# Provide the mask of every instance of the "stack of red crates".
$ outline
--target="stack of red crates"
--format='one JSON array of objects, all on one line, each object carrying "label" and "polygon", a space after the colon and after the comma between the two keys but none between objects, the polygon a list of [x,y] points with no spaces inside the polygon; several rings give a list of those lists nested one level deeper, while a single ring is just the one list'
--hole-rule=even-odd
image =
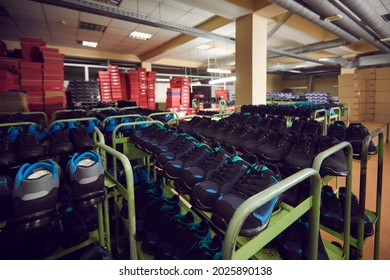
[{"label": "stack of red crates", "polygon": [[[10,90],[20,90],[19,79],[19,75],[14,68],[7,68],[1,69],[0,67],[0,92],[6,92]],[[2,60],[0,58],[0,65],[2,64]]]},{"label": "stack of red crates", "polygon": [[139,106],[145,108],[148,106],[147,84],[147,72],[145,68],[138,68],[137,71],[138,71],[139,83]]},{"label": "stack of red crates", "polygon": [[166,108],[179,109],[181,104],[181,99],[180,88],[169,88],[167,89]]},{"label": "stack of red crates", "polygon": [[112,101],[111,90],[111,85],[109,72],[105,71],[98,71],[98,78],[100,89],[101,101],[106,102]]},{"label": "stack of red crates", "polygon": [[177,78],[172,78],[170,81],[170,87],[173,88],[178,88],[180,89],[181,99],[180,99],[183,109],[187,109],[190,108],[190,82],[188,77],[175,77]]},{"label": "stack of red crates", "polygon": [[45,47],[46,46],[46,42],[38,38],[21,37],[20,40],[21,49],[22,53],[23,60],[33,62],[42,62],[42,56],[41,52],[39,48],[41,47]]},{"label": "stack of red crates", "polygon": [[64,54],[61,54],[57,48],[50,48],[41,46],[39,49],[42,55],[43,61],[42,67],[43,73],[43,86],[44,94],[45,112],[49,117],[54,111],[61,110],[66,108],[66,98],[64,86]]},{"label": "stack of red crates", "polygon": [[129,86],[128,77],[127,73],[123,72],[121,72],[119,73],[120,77],[120,81],[122,94],[122,100],[130,100],[129,90]]},{"label": "stack of red crates", "polygon": [[147,108],[152,110],[156,109],[155,96],[155,86],[156,76],[156,72],[152,71],[151,72],[147,72]]},{"label": "stack of red crates", "polygon": [[136,70],[130,70],[128,74],[129,87],[130,91],[129,93],[130,99],[131,100],[135,102],[136,102],[137,105],[139,105],[140,99],[139,77],[138,71]]},{"label": "stack of red crates", "polygon": [[122,100],[122,90],[119,72],[119,69],[117,65],[109,65],[108,67],[108,71],[110,80],[111,92],[111,99],[115,101]]},{"label": "stack of red crates", "polygon": [[151,109],[155,109],[155,86],[156,72],[147,72],[145,68],[136,68],[138,69],[129,71],[128,76],[128,84],[129,94],[130,100],[134,101],[138,106]]},{"label": "stack of red crates", "polygon": [[[215,91],[215,95],[217,99],[223,100],[227,101],[228,99],[228,90],[224,89],[216,89]],[[216,108],[219,108],[219,104],[218,105],[217,103]]]},{"label": "stack of red crates", "polygon": [[43,87],[43,76],[42,63],[37,62],[33,62],[22,60],[20,62],[21,84],[21,90],[27,92],[29,111],[45,111],[45,105],[44,100],[45,102]]}]

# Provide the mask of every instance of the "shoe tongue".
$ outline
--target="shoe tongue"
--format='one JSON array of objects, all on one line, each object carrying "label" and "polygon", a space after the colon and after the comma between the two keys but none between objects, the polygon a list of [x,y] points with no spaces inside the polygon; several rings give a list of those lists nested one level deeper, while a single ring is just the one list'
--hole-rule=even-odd
[{"label": "shoe tongue", "polygon": [[53,174],[51,172],[45,169],[41,169],[43,170],[39,170],[33,173],[26,178],[29,179],[37,179],[45,176],[49,174]]},{"label": "shoe tongue", "polygon": [[88,158],[86,159],[81,160],[75,165],[78,166],[87,167],[91,166],[96,162],[93,160]]}]

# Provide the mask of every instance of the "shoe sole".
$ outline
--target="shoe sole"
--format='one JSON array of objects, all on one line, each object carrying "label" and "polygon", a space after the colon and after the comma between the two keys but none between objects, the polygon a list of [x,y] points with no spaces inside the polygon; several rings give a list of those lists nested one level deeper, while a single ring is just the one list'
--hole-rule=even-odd
[{"label": "shoe sole", "polygon": [[320,169],[320,173],[325,173],[330,176],[335,176],[346,177],[351,173],[347,172],[340,172],[333,169],[329,167],[323,167]]},{"label": "shoe sole", "polygon": [[190,197],[190,204],[196,208],[203,211],[212,212],[213,206],[215,205],[208,207],[210,206],[207,206],[203,205],[199,199],[197,198]]}]

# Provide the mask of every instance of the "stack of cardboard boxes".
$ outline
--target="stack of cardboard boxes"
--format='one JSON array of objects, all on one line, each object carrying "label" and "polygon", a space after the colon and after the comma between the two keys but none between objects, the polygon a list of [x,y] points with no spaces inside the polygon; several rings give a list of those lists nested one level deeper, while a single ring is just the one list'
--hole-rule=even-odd
[{"label": "stack of cardboard boxes", "polygon": [[122,89],[120,77],[119,73],[119,69],[117,65],[108,65],[108,70],[110,80],[111,92],[111,97],[113,101],[117,101],[122,99]]},{"label": "stack of cardboard boxes", "polygon": [[153,110],[157,109],[156,108],[155,95],[155,86],[156,76],[156,72],[152,71],[148,72],[147,73],[147,94],[148,98],[147,103],[147,108]]},{"label": "stack of cardboard boxes", "polygon": [[350,111],[350,121],[355,122],[360,122],[369,120],[373,120],[373,116],[372,107],[374,103],[371,97],[371,93],[368,89],[369,81],[373,78],[369,75],[366,76],[367,73],[364,71],[362,72],[356,72],[352,74],[343,74],[338,77],[338,90],[339,102],[348,104]]},{"label": "stack of cardboard boxes", "polygon": [[367,121],[384,122],[390,122],[390,115],[389,111],[390,105],[390,67],[385,67],[381,68],[374,68],[358,69],[352,74],[343,74],[338,77],[339,87],[338,86],[340,103],[347,103],[350,108],[350,121],[357,122]]},{"label": "stack of cardboard boxes", "polygon": [[374,120],[377,122],[390,122],[390,67],[386,67],[382,68],[376,68],[375,95],[375,111]]}]

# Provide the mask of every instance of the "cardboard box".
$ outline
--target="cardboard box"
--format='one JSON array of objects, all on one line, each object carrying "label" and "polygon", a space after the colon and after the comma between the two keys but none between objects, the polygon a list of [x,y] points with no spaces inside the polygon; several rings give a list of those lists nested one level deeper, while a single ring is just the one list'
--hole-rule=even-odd
[{"label": "cardboard box", "polygon": [[375,113],[374,118],[374,120],[375,122],[386,123],[390,122],[390,114],[381,114]]},{"label": "cardboard box", "polygon": [[390,79],[390,67],[385,67],[381,68],[376,68],[376,80],[386,80]]},{"label": "cardboard box", "polygon": [[376,92],[375,93],[375,102],[378,103],[390,103],[390,91],[385,91],[379,92],[380,91]]},{"label": "cardboard box", "polygon": [[4,93],[0,93],[0,100],[1,98],[0,107],[0,112],[15,113],[23,112],[27,112],[29,111],[28,104],[27,94],[26,94],[22,92],[2,92]]},{"label": "cardboard box", "polygon": [[375,103],[375,113],[378,114],[387,114],[390,112],[389,108],[390,110],[390,103]]},{"label": "cardboard box", "polygon": [[376,80],[375,86],[375,90],[378,91],[388,91],[389,93],[390,89],[390,78],[388,79]]}]

